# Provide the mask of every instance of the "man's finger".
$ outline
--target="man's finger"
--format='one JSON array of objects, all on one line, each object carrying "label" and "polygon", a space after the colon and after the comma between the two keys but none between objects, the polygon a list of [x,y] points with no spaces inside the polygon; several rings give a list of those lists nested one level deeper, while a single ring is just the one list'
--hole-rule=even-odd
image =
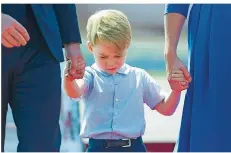
[{"label": "man's finger", "polygon": [[14,26],[17,31],[24,37],[26,41],[29,41],[30,37],[26,29],[19,23],[15,23]]},{"label": "man's finger", "polygon": [[70,62],[69,65],[70,63],[69,72],[69,73],[73,75],[73,73],[74,75],[77,68],[77,63],[75,59],[72,59],[68,62]]},{"label": "man's finger", "polygon": [[82,79],[83,78],[83,74],[74,74],[73,77],[75,79]]},{"label": "man's finger", "polygon": [[79,62],[84,61],[84,59],[82,55],[83,54],[81,54],[77,56],[77,61]]},{"label": "man's finger", "polygon": [[2,41],[1,39],[3,46],[4,46],[8,48],[13,48],[14,46],[7,41],[4,37],[2,37]]},{"label": "man's finger", "polygon": [[70,68],[71,63],[72,62],[68,61],[65,68],[65,73],[69,75],[73,75],[70,73],[74,73],[72,72],[71,71],[71,66]]},{"label": "man's finger", "polygon": [[71,62],[72,61],[68,60],[66,62],[66,69],[70,69]]},{"label": "man's finger", "polygon": [[85,65],[85,61],[83,60],[79,61],[78,60],[78,65]]},{"label": "man's finger", "polygon": [[76,79],[78,77],[79,78],[83,78],[83,77],[85,73],[85,69],[80,69],[82,70],[77,70],[75,74],[73,75]]},{"label": "man's finger", "polygon": [[4,32],[3,36],[8,42],[14,46],[19,47],[20,45],[19,41],[18,43],[17,40],[13,37],[7,32]]},{"label": "man's finger", "polygon": [[77,71],[81,70],[85,70],[85,64],[81,64],[83,65],[78,65],[77,70]]},{"label": "man's finger", "polygon": [[77,68],[78,64],[77,58],[73,57],[70,59],[71,67],[72,68]]},{"label": "man's finger", "polygon": [[25,46],[27,42],[24,38],[17,30],[13,28],[9,28],[8,31],[11,35],[12,36],[22,45]]},{"label": "man's finger", "polygon": [[84,76],[84,72],[81,70],[77,71],[76,70],[76,74]]}]

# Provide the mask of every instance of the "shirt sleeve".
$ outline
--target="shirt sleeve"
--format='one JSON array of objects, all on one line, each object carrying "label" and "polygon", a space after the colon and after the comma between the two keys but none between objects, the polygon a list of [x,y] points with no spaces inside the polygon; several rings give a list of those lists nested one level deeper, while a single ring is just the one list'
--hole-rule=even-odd
[{"label": "shirt sleeve", "polygon": [[173,13],[177,13],[182,15],[185,16],[186,19],[187,17],[190,4],[167,4],[165,7],[165,13],[163,14]]},{"label": "shirt sleeve", "polygon": [[88,96],[91,91],[93,87],[93,75],[92,68],[88,67],[85,69],[85,73],[83,78],[85,86],[85,90],[84,91],[83,96]]},{"label": "shirt sleeve", "polygon": [[146,103],[150,108],[151,109],[152,109],[160,102],[165,98],[167,94],[164,91],[149,74],[145,71],[143,71],[143,97],[144,103]]}]

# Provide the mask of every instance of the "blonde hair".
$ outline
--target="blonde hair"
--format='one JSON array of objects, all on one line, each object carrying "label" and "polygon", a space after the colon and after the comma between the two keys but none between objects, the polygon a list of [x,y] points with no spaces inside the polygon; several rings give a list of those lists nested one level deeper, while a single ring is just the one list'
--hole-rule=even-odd
[{"label": "blonde hair", "polygon": [[97,44],[95,43],[98,41],[102,43],[111,43],[115,45],[120,49],[123,50],[129,47],[129,46],[131,42],[131,27],[129,22],[125,14],[120,11],[116,10],[104,10],[97,12],[91,16],[88,20],[87,27],[86,26],[87,32],[87,37],[90,42],[93,46]]}]

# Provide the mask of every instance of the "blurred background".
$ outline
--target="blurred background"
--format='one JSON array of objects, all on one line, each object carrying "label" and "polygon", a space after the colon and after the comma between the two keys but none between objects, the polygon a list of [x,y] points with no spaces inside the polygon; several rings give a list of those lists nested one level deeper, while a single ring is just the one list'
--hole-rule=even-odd
[{"label": "blurred background", "polygon": [[[147,70],[160,85],[167,91],[170,89],[166,80],[164,56],[163,57],[164,47],[164,29],[163,25],[164,21],[164,4],[76,4],[78,19],[82,37],[83,44],[81,46],[87,65],[91,65],[93,62],[93,58],[87,49],[86,33],[85,29],[88,17],[97,11],[104,9],[115,9],[123,11],[127,15],[132,27],[132,43],[129,49],[129,53],[127,59],[127,63],[133,66],[139,67]],[[151,110],[147,107],[145,107],[146,128],[145,134],[143,138],[148,151],[172,151],[178,135],[179,130],[185,92],[183,92],[180,104],[175,114],[169,117],[162,116],[156,112]],[[61,151],[66,152],[79,152],[84,151],[87,141],[87,140],[79,138],[79,133],[81,121],[81,102],[75,102],[71,99],[63,92],[62,95],[62,107],[60,119],[60,123],[62,131],[63,140],[62,142]],[[13,121],[11,110],[9,110],[7,118],[7,126],[5,147],[7,152],[15,152],[18,141],[16,134],[16,128]],[[178,47],[178,55],[187,65],[187,22],[184,27]],[[61,69],[63,70],[65,63],[64,61],[61,65]]]}]

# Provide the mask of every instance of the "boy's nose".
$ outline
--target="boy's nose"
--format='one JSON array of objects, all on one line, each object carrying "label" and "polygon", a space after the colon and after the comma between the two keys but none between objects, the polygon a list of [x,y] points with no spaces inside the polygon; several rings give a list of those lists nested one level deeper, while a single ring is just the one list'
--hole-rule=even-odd
[{"label": "boy's nose", "polygon": [[113,67],[115,64],[114,60],[108,60],[107,65],[109,67]]}]

